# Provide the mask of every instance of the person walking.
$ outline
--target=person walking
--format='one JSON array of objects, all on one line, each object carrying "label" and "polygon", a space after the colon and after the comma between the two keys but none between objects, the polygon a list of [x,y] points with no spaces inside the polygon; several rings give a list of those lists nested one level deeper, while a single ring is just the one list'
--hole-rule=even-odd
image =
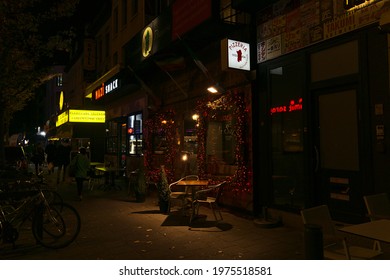
[{"label": "person walking", "polygon": [[39,172],[44,161],[44,150],[41,143],[39,142],[35,144],[32,159],[33,164],[34,162],[35,168],[35,173],[37,176]]},{"label": "person walking", "polygon": [[56,153],[56,147],[52,140],[49,140],[49,141],[45,148],[46,158],[46,160],[48,168],[48,173],[51,174],[54,172],[54,164]]},{"label": "person walking", "polygon": [[57,173],[57,184],[59,184],[61,175],[61,170],[62,172],[62,182],[64,182],[66,177],[66,171],[68,164],[69,166],[70,161],[71,145],[70,147],[69,139],[63,139],[57,149],[57,153],[56,158],[58,168]]},{"label": "person walking", "polygon": [[70,165],[74,166],[75,170],[74,174],[77,186],[77,193],[78,195],[80,200],[82,200],[82,196],[83,184],[86,179],[87,181],[88,173],[88,172],[90,168],[90,161],[87,156],[86,149],[83,147],[81,147],[78,154],[73,158],[70,164]]}]

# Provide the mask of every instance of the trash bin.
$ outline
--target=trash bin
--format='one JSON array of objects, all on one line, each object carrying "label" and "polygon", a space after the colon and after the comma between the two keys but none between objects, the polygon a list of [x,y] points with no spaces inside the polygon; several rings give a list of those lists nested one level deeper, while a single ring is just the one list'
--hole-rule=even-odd
[{"label": "trash bin", "polygon": [[313,224],[307,224],[305,225],[304,234],[305,258],[309,260],[319,260],[324,258],[323,251],[323,235],[321,226]]}]

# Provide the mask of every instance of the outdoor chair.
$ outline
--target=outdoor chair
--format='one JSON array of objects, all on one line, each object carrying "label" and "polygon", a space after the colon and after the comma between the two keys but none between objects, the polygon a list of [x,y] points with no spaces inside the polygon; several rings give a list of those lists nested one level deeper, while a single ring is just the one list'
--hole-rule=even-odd
[{"label": "outdoor chair", "polygon": [[[371,221],[382,219],[390,219],[390,201],[388,196],[387,193],[378,193],[380,194],[367,195],[363,197],[367,211],[369,217]],[[374,246],[377,250],[381,250],[381,246],[379,241],[375,241]]]},{"label": "outdoor chair", "polygon": [[385,193],[381,193],[379,194],[367,195],[363,197],[366,207],[368,215],[371,221],[382,219],[390,219],[390,201],[388,195]]},{"label": "outdoor chair", "polygon": [[88,186],[89,190],[93,190],[96,183],[103,183],[103,181],[102,181],[104,177],[104,172],[100,171],[96,169],[94,168],[96,167],[91,167],[89,171],[89,175]]},{"label": "outdoor chair", "polygon": [[317,225],[321,227],[323,235],[323,241],[324,259],[370,259],[376,257],[382,253],[373,249],[363,247],[355,246],[350,246],[348,245],[346,237],[341,234],[337,229],[332,219],[327,205],[321,205],[315,207],[301,210],[301,216],[305,225]]},{"label": "outdoor chair", "polygon": [[185,186],[177,186],[178,183],[183,180],[199,180],[199,176],[197,175],[188,175],[184,177],[183,177],[169,185],[170,199],[169,204],[170,202],[169,210],[173,204],[177,201],[179,201],[181,206],[181,210],[183,211],[183,214],[185,214],[185,210],[187,203],[188,190],[187,190]]},{"label": "outdoor chair", "polygon": [[[221,195],[223,189],[223,185],[227,182],[225,181],[224,181],[220,183],[215,185],[211,185],[204,189],[197,191],[196,191],[192,205],[193,210],[191,214],[190,221],[191,223],[194,213],[197,217],[199,214],[199,210],[200,206],[209,206],[211,209],[213,213],[216,222],[223,220],[222,214],[218,205],[219,199]],[[217,215],[218,212],[218,217]]]}]

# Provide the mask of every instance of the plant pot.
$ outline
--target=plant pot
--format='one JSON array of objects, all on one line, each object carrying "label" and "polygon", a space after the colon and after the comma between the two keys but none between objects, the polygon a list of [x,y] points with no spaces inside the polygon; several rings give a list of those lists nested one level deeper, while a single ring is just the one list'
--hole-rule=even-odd
[{"label": "plant pot", "polygon": [[161,213],[168,214],[169,212],[169,201],[161,200],[159,200],[159,205],[160,211]]}]

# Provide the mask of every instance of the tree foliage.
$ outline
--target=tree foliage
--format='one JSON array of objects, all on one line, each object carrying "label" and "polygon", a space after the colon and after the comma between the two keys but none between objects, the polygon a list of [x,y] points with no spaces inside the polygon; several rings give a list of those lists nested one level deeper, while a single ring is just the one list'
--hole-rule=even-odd
[{"label": "tree foliage", "polygon": [[0,0],[0,63],[2,70],[0,77],[0,136],[3,140],[0,144],[0,165],[4,165],[4,145],[7,140],[9,122],[15,112],[22,110],[33,96],[36,89],[50,78],[49,71],[55,54],[59,52],[67,52],[74,37],[71,25],[72,17],[80,0],[20,0],[16,1],[8,0]]}]

